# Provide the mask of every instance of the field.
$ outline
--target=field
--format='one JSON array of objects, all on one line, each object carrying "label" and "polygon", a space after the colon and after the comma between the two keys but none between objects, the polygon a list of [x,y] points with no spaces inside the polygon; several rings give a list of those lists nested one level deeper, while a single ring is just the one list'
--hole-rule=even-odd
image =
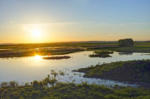
[{"label": "field", "polygon": [[149,53],[150,51],[150,42],[135,42],[135,46],[133,47],[124,47],[126,48],[119,47],[117,42],[65,42],[63,43],[52,43],[34,44],[14,44],[4,45],[0,45],[0,56],[1,58],[10,57],[15,57],[30,56],[34,56],[35,54],[44,55],[55,55],[66,54],[79,51],[90,50],[109,50],[121,52],[142,52]]}]

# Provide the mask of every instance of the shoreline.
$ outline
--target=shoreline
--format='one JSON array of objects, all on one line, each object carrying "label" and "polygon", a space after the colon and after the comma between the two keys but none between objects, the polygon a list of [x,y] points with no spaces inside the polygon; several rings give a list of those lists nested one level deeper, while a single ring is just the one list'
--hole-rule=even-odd
[{"label": "shoreline", "polygon": [[[123,82],[131,84],[136,84],[142,87],[148,88],[146,87],[150,88],[150,85],[148,77],[149,77],[148,75],[150,74],[148,70],[144,68],[149,68],[150,61],[146,60],[140,60],[138,61],[133,61],[117,62],[110,63],[99,65],[94,66],[85,68],[81,68],[77,70],[73,70],[76,72],[80,72],[84,73],[84,76],[82,77],[89,78],[94,78],[108,80],[112,80],[116,81]],[[143,75],[143,70],[145,70],[145,75]],[[144,63],[144,67],[140,67],[143,66]]]}]

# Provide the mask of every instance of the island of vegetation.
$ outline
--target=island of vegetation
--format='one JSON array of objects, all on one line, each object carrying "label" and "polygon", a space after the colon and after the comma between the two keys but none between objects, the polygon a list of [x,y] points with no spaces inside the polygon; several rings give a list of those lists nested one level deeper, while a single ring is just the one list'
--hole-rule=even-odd
[{"label": "island of vegetation", "polygon": [[121,81],[125,81],[133,83],[148,83],[146,84],[150,83],[150,60],[139,60],[135,61],[131,61],[121,62],[116,62],[110,63],[99,65],[93,66],[86,68],[82,68],[76,71],[83,72],[85,73],[84,77],[88,77],[97,78],[107,79]]},{"label": "island of vegetation", "polygon": [[49,59],[52,60],[50,59],[54,60],[67,59],[72,58],[69,56],[46,56],[48,57],[43,57],[43,59]]},{"label": "island of vegetation", "polygon": [[95,53],[88,56],[91,57],[103,57],[101,58],[111,57],[110,54],[113,54],[113,51],[103,50],[97,50],[93,52]]}]

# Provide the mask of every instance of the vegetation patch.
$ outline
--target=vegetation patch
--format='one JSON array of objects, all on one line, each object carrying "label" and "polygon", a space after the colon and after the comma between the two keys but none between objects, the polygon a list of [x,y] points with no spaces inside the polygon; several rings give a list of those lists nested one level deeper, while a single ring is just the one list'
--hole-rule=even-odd
[{"label": "vegetation patch", "polygon": [[123,52],[137,52],[146,53],[150,53],[150,48],[148,47],[121,47],[113,49],[114,51]]},{"label": "vegetation patch", "polygon": [[141,83],[142,82],[146,83],[150,83],[150,78],[149,80],[150,74],[150,60],[143,60],[139,61],[134,61],[118,62],[110,63],[106,64],[93,66],[86,68],[82,68],[76,71],[83,72],[86,74],[83,76],[87,77],[100,78],[113,80],[122,81],[135,82],[133,83],[137,82]]},{"label": "vegetation patch", "polygon": [[41,81],[34,81],[30,83],[26,83],[25,85],[20,85],[17,83],[13,81],[11,82],[5,82],[1,83],[0,91],[0,95],[1,99],[150,99],[150,89],[138,88],[126,87],[122,87],[116,86],[111,88],[107,88],[107,87],[94,84],[92,84],[90,85],[85,82],[84,82],[80,84],[71,83],[67,83],[57,82],[57,81],[53,75],[54,79],[49,76],[47,77]]},{"label": "vegetation patch", "polygon": [[134,41],[131,39],[123,39],[119,40],[119,46],[122,47],[133,47],[134,45]]},{"label": "vegetation patch", "polygon": [[64,59],[68,59],[72,57],[68,56],[49,56],[47,57],[43,57],[43,59],[50,59],[55,60]]},{"label": "vegetation patch", "polygon": [[103,50],[97,50],[94,52],[95,53],[88,56],[91,57],[102,57],[103,58],[110,57],[112,56],[108,55],[113,53],[113,51]]}]

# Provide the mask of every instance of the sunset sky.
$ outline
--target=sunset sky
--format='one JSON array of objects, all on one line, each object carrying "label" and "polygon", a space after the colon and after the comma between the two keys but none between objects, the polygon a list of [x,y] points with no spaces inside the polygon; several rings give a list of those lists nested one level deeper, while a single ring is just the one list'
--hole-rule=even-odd
[{"label": "sunset sky", "polygon": [[135,40],[150,40],[150,0],[0,0],[0,43],[35,43],[50,42],[73,41],[108,41],[117,40],[121,38],[132,38]]}]

